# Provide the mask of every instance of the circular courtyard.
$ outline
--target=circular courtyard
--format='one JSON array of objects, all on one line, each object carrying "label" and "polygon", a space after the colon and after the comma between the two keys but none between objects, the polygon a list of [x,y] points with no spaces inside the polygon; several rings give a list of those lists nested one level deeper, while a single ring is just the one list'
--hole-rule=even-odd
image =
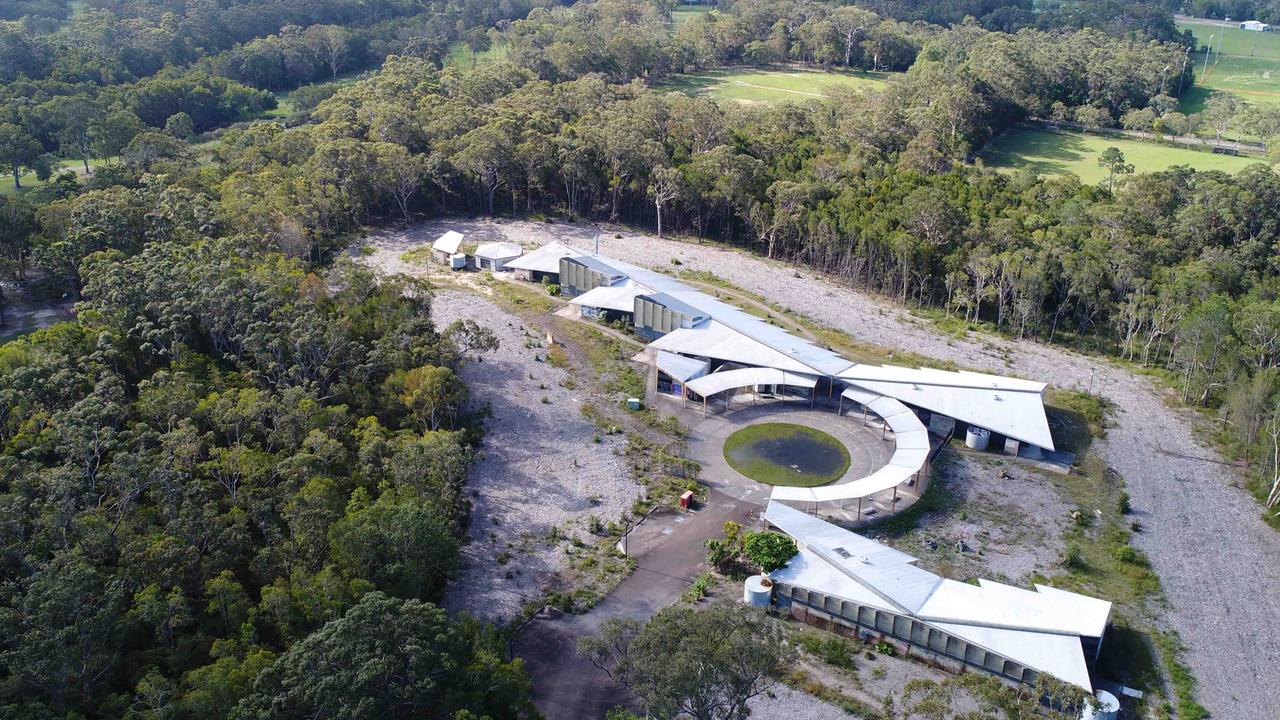
[{"label": "circular courtyard", "polygon": [[810,487],[828,484],[842,478],[850,467],[851,457],[844,443],[829,434],[808,426],[782,422],[765,422],[745,426],[729,435],[723,445],[724,459],[734,470],[755,481],[770,485]]}]

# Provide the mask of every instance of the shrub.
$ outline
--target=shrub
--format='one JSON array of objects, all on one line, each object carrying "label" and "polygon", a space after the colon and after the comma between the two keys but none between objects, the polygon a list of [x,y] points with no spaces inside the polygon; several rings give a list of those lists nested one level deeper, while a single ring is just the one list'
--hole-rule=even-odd
[{"label": "shrub", "polygon": [[791,538],[783,534],[769,531],[751,533],[745,536],[744,551],[747,557],[764,572],[768,573],[780,568],[797,553],[797,546]]},{"label": "shrub", "polygon": [[1064,550],[1062,564],[1066,567],[1076,569],[1082,569],[1084,565],[1082,550],[1080,546],[1076,541],[1068,542]]},{"label": "shrub", "polygon": [[1118,502],[1118,507],[1121,514],[1126,515],[1132,511],[1130,497],[1128,493],[1122,492],[1119,497]]},{"label": "shrub", "polygon": [[878,641],[875,645],[876,652],[882,655],[891,657],[895,655],[895,650],[893,646],[887,642],[883,641]]},{"label": "shrub", "polygon": [[1125,544],[1115,547],[1112,551],[1112,556],[1118,561],[1134,565],[1141,565],[1145,564],[1145,560],[1141,554],[1137,549],[1130,545]]}]

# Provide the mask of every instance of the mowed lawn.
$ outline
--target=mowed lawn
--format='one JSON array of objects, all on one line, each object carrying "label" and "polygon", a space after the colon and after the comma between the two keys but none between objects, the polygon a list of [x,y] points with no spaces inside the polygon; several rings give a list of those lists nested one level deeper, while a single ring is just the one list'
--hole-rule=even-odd
[{"label": "mowed lawn", "polygon": [[671,13],[674,24],[677,26],[688,22],[709,11],[713,8],[709,5],[687,4],[682,4],[673,9]]},{"label": "mowed lawn", "polygon": [[987,167],[1010,171],[1030,167],[1042,175],[1076,175],[1083,183],[1094,184],[1107,180],[1107,171],[1097,165],[1097,158],[1109,147],[1118,147],[1124,154],[1127,162],[1134,165],[1136,172],[1152,172],[1179,165],[1187,165],[1199,170],[1218,170],[1235,173],[1262,159],[1214,154],[1210,152],[1169,146],[1157,143],[1077,133],[1062,133],[1036,128],[1018,128],[1009,132],[994,142],[982,158]]},{"label": "mowed lawn", "polygon": [[[1204,21],[1178,21],[1178,29],[1191,29],[1202,49],[1213,35],[1213,52],[1206,71],[1204,51],[1193,53],[1189,57],[1194,69],[1197,84],[1207,89],[1229,92],[1248,102],[1280,104],[1280,32],[1263,33],[1241,30],[1233,24],[1225,27],[1219,23]],[[1189,111],[1199,111],[1203,102],[1203,93],[1188,93],[1183,106]]]},{"label": "mowed lawn", "polygon": [[[457,67],[463,69],[470,69],[473,65],[473,58],[470,50],[463,42],[459,41],[450,45],[449,51],[445,57],[443,63],[446,67]],[[477,53],[474,58],[474,64],[478,66],[505,59],[508,53],[508,47],[504,44],[494,44],[487,50]]]},{"label": "mowed lawn", "polygon": [[831,90],[840,87],[859,89],[876,89],[884,85],[890,73],[849,72],[787,67],[771,69],[719,69],[680,75],[662,83],[659,87],[695,95],[706,95],[718,100],[757,103],[801,102],[825,97]]}]

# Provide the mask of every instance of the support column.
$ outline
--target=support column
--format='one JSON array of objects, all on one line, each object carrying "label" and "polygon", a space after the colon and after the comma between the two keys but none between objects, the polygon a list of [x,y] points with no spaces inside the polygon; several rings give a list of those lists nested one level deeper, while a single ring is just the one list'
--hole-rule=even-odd
[{"label": "support column", "polygon": [[703,396],[703,414],[704,418],[707,417],[707,400],[706,396]]},{"label": "support column", "polygon": [[887,438],[887,420],[882,419],[882,440]]}]

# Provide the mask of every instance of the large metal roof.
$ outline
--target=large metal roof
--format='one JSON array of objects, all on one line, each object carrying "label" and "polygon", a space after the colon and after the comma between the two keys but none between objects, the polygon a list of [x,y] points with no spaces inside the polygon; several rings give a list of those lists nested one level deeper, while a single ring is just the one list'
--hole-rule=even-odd
[{"label": "large metal roof", "polygon": [[716,372],[689,381],[685,387],[703,397],[711,396],[731,389],[757,385],[784,385],[801,387],[813,389],[816,385],[816,379],[812,376],[792,373],[772,368],[756,367],[747,367],[732,370]]},{"label": "large metal roof", "polygon": [[1098,638],[1104,633],[1111,606],[1109,602],[1038,584],[1033,591],[984,580],[976,586],[947,579],[917,567],[914,557],[826,522],[776,501],[770,503],[764,519],[796,540],[803,550],[785,566],[771,574],[774,580],[908,615],[1013,661],[1092,691],[1080,637]]},{"label": "large metal roof", "polygon": [[661,351],[657,351],[657,368],[674,379],[684,382],[688,380],[705,374],[709,367],[709,362],[688,357],[683,355]]},{"label": "large metal roof", "polygon": [[609,286],[599,286],[570,300],[571,304],[589,307],[601,308],[629,313],[633,312],[635,297],[646,292],[645,288],[631,281],[624,281],[623,283]]},{"label": "large metal roof", "polygon": [[864,365],[858,364],[840,373],[840,378],[859,387],[1041,447],[1053,450],[1054,445],[1043,404],[1044,383],[971,372],[953,372],[930,369]]},{"label": "large metal roof", "polygon": [[558,274],[560,257],[577,257],[581,255],[580,251],[554,241],[505,264],[507,268]]},{"label": "large metal roof", "polygon": [[785,329],[655,271],[602,256],[584,256],[576,260],[586,265],[608,268],[647,289],[646,294],[659,295],[708,315],[712,321],[674,331],[651,343],[652,349],[818,376],[836,377],[861,389],[969,423],[1027,443],[1052,450],[1054,446],[1043,404],[1044,383],[973,372],[855,364],[833,351],[793,335]]}]

